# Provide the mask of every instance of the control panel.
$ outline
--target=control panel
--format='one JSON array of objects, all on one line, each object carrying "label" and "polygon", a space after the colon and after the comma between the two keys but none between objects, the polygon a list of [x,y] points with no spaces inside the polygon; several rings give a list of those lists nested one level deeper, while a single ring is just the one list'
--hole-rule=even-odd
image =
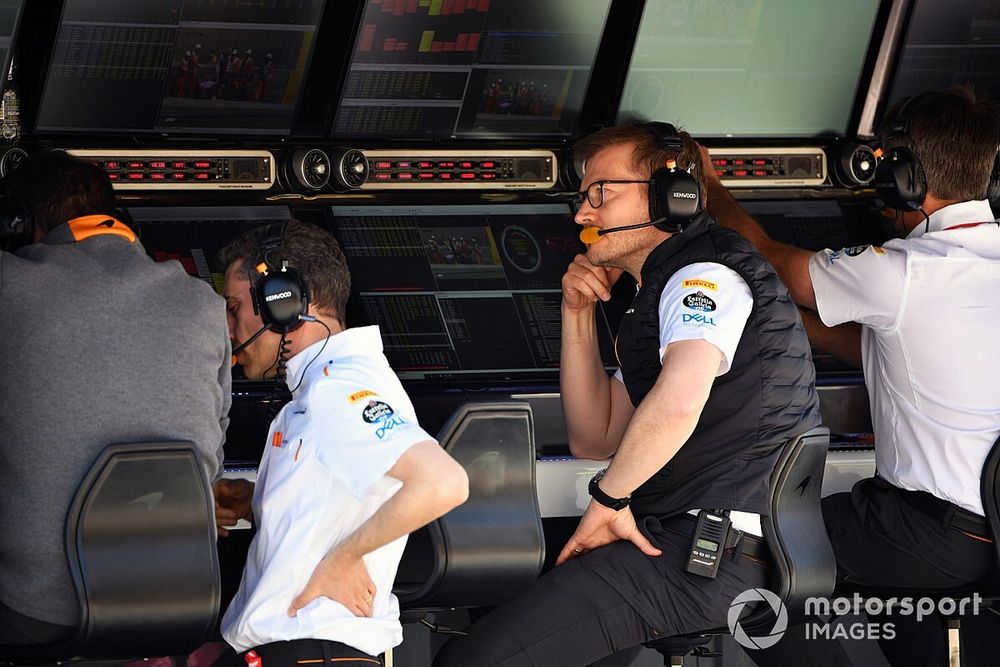
[{"label": "control panel", "polygon": [[545,150],[468,150],[464,151],[428,150],[361,150],[368,162],[368,171],[360,188],[364,190],[387,189],[551,189],[557,184],[557,158],[553,152]]},{"label": "control panel", "polygon": [[822,185],[827,179],[827,162],[823,149],[816,147],[793,147],[789,148],[719,148],[711,150],[712,162],[723,184],[728,187],[749,188],[805,187]]},{"label": "control panel", "polygon": [[273,186],[275,177],[274,158],[268,150],[236,150],[222,151],[200,150],[132,150],[100,149],[69,149],[70,154],[95,162],[104,168],[116,190],[267,190]]}]

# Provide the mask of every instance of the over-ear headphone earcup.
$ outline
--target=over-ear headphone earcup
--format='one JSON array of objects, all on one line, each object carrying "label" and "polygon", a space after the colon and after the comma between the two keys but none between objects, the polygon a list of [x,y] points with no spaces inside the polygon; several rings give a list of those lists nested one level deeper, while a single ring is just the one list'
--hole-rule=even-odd
[{"label": "over-ear headphone earcup", "polygon": [[255,309],[265,324],[275,331],[292,331],[302,324],[301,316],[307,313],[309,300],[308,291],[299,273],[292,268],[272,271],[258,279],[253,291],[253,300]]},{"label": "over-ear headphone earcup", "polygon": [[912,151],[905,147],[897,147],[890,150],[888,154],[876,167],[874,181],[877,194],[887,206],[897,210],[909,210],[919,208],[923,203],[927,190],[926,176],[920,161]]},{"label": "over-ear headphone earcup", "polygon": [[991,176],[987,189],[985,198],[992,202],[1000,201],[1000,152],[998,152],[994,160]]},{"label": "over-ear headphone earcup", "polygon": [[651,177],[648,190],[650,220],[666,219],[662,222],[655,223],[655,227],[663,231],[675,232],[691,221],[700,211],[700,191],[696,179],[686,171],[677,168],[671,169],[664,167],[655,171]]}]

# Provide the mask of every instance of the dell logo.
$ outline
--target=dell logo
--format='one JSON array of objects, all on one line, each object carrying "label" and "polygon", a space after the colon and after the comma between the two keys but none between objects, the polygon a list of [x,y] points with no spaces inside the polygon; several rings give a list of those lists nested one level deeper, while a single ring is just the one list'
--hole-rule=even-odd
[{"label": "dell logo", "polygon": [[285,291],[283,292],[265,296],[265,302],[270,302],[275,301],[281,299],[288,298],[292,296],[292,291]]},{"label": "dell logo", "polygon": [[693,199],[697,199],[697,194],[689,192],[675,192],[671,195],[676,198]]}]

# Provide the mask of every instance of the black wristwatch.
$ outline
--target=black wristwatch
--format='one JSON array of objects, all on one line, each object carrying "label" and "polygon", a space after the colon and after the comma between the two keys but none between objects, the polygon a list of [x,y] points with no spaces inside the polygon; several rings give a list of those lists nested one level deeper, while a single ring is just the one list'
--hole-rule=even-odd
[{"label": "black wristwatch", "polygon": [[599,483],[608,470],[606,468],[597,472],[590,481],[588,489],[590,496],[600,504],[612,510],[619,511],[629,505],[631,500],[631,494],[621,498],[611,497],[600,489]]}]

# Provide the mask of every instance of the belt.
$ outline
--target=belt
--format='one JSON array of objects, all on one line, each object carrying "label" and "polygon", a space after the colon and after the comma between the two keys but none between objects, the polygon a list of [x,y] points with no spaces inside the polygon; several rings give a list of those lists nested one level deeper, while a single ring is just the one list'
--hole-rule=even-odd
[{"label": "belt", "polygon": [[337,667],[337,665],[351,665],[379,667],[383,665],[382,660],[342,643],[328,640],[310,639],[298,639],[287,641],[280,641],[258,646],[251,650],[240,654],[247,667],[268,667],[272,665],[297,664],[306,667]]},{"label": "belt", "polygon": [[972,534],[976,537],[990,539],[990,532],[987,523],[983,517],[968,511],[948,501],[938,498],[927,492],[918,491],[900,490],[901,496],[907,504],[941,522],[944,527],[950,527]]},{"label": "belt", "polygon": [[[724,550],[736,555],[741,554],[761,561],[770,561],[771,555],[768,545],[764,539],[731,527]],[[683,521],[668,520],[669,523],[663,523],[664,527],[690,537],[694,532],[697,521],[697,517],[687,514],[682,514],[679,518],[683,518]]]}]

